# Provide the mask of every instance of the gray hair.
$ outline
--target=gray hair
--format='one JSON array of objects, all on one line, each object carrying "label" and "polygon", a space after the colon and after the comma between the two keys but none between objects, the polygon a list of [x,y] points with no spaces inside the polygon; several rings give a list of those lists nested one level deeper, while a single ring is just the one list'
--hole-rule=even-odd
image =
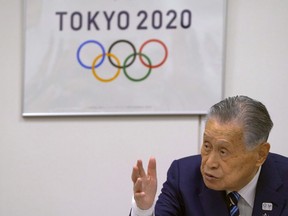
[{"label": "gray hair", "polygon": [[234,122],[238,124],[243,127],[245,144],[248,149],[250,149],[268,140],[269,134],[273,126],[273,123],[267,110],[265,106],[260,102],[256,100],[250,98],[246,96],[235,96],[233,97],[229,97],[212,106],[209,111],[207,116],[207,120],[213,118],[222,123],[227,123]]}]

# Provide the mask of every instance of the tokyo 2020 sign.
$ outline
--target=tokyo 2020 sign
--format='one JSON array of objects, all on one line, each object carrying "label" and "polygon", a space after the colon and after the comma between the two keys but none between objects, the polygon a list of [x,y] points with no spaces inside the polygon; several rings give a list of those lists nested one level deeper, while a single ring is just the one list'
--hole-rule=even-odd
[{"label": "tokyo 2020 sign", "polygon": [[108,0],[103,1],[81,0],[71,0],[68,4],[60,0],[26,0],[24,9],[25,19],[24,83],[23,106],[23,116],[92,115],[148,115],[161,114],[165,115],[186,114],[205,114],[210,105],[222,99],[223,63],[226,0],[181,0],[177,1],[167,0],[152,1]]}]

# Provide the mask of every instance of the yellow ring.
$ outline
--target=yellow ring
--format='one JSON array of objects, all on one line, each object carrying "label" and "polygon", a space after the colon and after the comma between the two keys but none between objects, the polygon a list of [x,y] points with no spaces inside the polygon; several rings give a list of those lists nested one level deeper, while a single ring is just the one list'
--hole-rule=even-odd
[{"label": "yellow ring", "polygon": [[[119,76],[121,68],[118,68],[117,72],[116,73],[113,77],[108,79],[104,79],[98,76],[95,69],[96,64],[99,59],[100,58],[104,55],[102,54],[101,54],[97,56],[94,60],[92,64],[92,71],[95,78],[102,82],[110,82],[117,78]],[[109,57],[112,57],[116,62],[118,66],[120,66],[120,62],[119,60],[114,54],[110,53],[106,53],[105,55]]]}]

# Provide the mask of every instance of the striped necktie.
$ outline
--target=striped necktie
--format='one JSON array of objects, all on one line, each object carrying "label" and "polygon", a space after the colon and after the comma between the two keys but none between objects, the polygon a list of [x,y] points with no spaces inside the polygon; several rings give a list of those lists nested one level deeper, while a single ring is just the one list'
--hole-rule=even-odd
[{"label": "striped necktie", "polygon": [[238,216],[240,215],[238,206],[237,205],[238,201],[240,197],[239,193],[238,193],[234,191],[235,192],[230,192],[228,195],[229,207],[230,215],[233,216]]}]

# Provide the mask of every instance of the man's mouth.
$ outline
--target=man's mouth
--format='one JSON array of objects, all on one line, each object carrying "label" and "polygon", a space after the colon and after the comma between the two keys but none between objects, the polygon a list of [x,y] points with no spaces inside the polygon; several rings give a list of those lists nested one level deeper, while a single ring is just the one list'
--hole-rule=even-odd
[{"label": "man's mouth", "polygon": [[205,172],[204,174],[204,178],[210,181],[213,180],[218,180],[219,178],[209,173]]}]

